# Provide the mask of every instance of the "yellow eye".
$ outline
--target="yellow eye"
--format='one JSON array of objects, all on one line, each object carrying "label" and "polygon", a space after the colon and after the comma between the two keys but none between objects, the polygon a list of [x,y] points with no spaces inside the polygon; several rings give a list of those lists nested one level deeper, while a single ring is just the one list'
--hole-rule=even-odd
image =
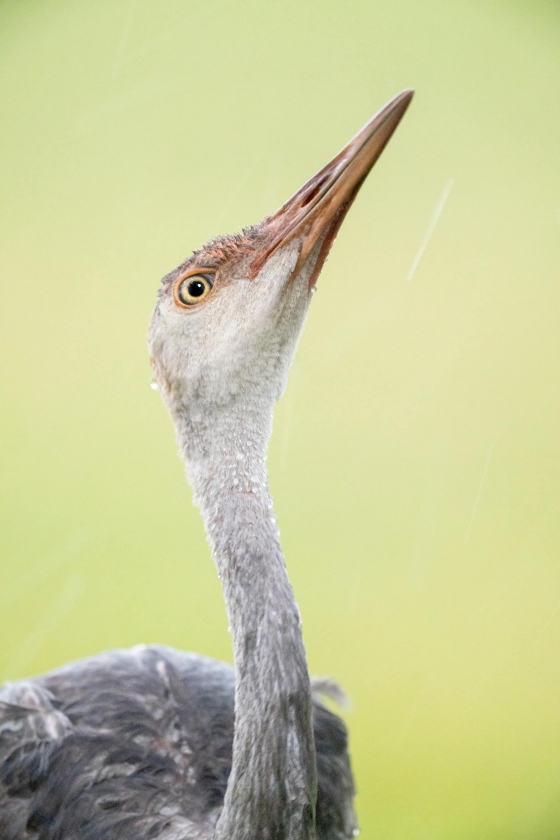
[{"label": "yellow eye", "polygon": [[212,290],[213,286],[213,274],[207,273],[197,273],[188,276],[178,283],[175,290],[175,299],[178,304],[184,306],[193,306],[198,304],[205,300]]}]

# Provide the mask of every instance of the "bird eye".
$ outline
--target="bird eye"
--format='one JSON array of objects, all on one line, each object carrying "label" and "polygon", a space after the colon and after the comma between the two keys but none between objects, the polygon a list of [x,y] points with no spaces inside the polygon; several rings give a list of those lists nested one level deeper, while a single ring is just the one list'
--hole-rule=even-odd
[{"label": "bird eye", "polygon": [[175,299],[178,304],[184,306],[193,306],[202,302],[210,293],[213,287],[213,275],[205,273],[196,273],[188,276],[178,283],[175,292]]}]

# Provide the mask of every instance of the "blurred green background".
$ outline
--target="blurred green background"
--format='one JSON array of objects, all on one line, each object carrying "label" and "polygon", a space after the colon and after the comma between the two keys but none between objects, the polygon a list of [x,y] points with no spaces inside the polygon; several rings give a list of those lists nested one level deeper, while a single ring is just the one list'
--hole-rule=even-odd
[{"label": "blurred green background", "polygon": [[408,85],[418,90],[412,106],[346,220],[321,279],[285,396],[277,408],[269,468],[287,560],[302,612],[311,672],[337,677],[352,698],[349,721],[363,835],[388,840],[556,840],[560,835],[560,435],[560,166],[560,9],[557,3],[456,0],[309,2],[138,0],[20,0],[0,4],[1,339],[1,677],[19,678],[113,646],[158,641],[230,660],[230,646],[220,588],[175,450],[173,430],[157,393],[150,390],[145,333],[159,278],[213,234],[235,231],[272,211],[333,155],[389,97]]}]

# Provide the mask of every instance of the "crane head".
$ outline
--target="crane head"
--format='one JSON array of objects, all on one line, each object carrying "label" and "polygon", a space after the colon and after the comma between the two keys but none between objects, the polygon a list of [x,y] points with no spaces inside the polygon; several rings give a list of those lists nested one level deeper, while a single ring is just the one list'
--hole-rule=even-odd
[{"label": "crane head", "polygon": [[155,378],[172,412],[193,410],[200,415],[241,400],[247,405],[256,400],[272,405],[282,392],[317,278],[340,226],[359,189],[399,123],[413,96],[409,89],[398,95],[376,114],[354,138],[275,213],[240,234],[214,239],[163,278],[148,336]]}]

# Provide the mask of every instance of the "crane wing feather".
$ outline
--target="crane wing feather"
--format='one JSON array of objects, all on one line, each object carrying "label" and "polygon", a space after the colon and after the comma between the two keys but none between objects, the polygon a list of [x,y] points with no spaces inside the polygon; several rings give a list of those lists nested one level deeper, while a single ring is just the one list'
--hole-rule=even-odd
[{"label": "crane wing feather", "polygon": [[[230,771],[233,738],[235,673],[231,665],[161,646],[141,646],[128,650],[114,651],[67,665],[40,678],[9,684],[0,691],[0,837],[4,840],[125,840],[140,836],[160,840],[204,840],[211,838],[221,809]],[[348,760],[346,730],[341,720],[316,700],[315,727],[319,781],[317,812],[318,839],[339,840],[351,836],[355,825],[352,807],[353,783]]]}]

